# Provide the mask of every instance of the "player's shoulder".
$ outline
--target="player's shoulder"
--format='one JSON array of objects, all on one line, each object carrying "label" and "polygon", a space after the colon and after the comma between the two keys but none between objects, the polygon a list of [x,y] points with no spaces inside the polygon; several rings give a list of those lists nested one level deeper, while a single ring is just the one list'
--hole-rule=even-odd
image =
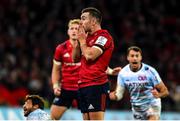
[{"label": "player's shoulder", "polygon": [[129,64],[125,65],[121,70],[120,73],[127,73],[130,69],[129,68]]},{"label": "player's shoulder", "polygon": [[32,117],[37,119],[40,120],[46,120],[50,119],[50,115],[45,111],[41,109],[38,109],[33,112],[32,113],[31,117],[32,115]]},{"label": "player's shoulder", "polygon": [[61,43],[56,46],[56,49],[62,49],[66,48],[67,41],[66,41],[62,43]]},{"label": "player's shoulder", "polygon": [[153,72],[156,71],[155,68],[148,64],[142,63],[142,67],[144,71],[149,71]]},{"label": "player's shoulder", "polygon": [[98,31],[99,36],[104,36],[104,37],[112,39],[111,35],[110,34],[107,30],[103,29]]}]

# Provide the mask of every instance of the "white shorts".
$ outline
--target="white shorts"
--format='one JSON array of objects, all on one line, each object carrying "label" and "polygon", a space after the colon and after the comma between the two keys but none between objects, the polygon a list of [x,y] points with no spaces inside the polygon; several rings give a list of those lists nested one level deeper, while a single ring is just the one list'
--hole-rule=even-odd
[{"label": "white shorts", "polygon": [[161,102],[155,104],[153,104],[142,106],[143,105],[137,106],[132,105],[134,106],[132,106],[133,116],[135,120],[147,120],[150,115],[155,115],[160,118],[161,110]]}]

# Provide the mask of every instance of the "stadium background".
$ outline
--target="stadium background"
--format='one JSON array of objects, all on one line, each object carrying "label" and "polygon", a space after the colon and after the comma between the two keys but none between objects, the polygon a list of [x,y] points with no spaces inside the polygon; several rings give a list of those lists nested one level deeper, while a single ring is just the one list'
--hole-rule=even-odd
[{"label": "stadium background", "polygon": [[[180,14],[179,9],[180,1],[176,0],[0,0],[0,109],[4,110],[8,109],[21,108],[23,104],[23,99],[26,94],[38,94],[46,99],[46,107],[48,110],[52,102],[53,96],[50,76],[51,74],[52,61],[54,50],[58,43],[64,42],[67,38],[66,30],[68,21],[71,19],[79,17],[81,11],[84,7],[93,6],[102,11],[103,19],[102,28],[109,30],[114,38],[115,44],[115,49],[111,60],[110,67],[123,66],[127,64],[126,57],[126,49],[131,45],[136,45],[141,47],[143,51],[143,61],[155,67],[158,71],[170,92],[170,95],[162,100],[162,112],[174,112],[180,114],[180,52]],[[130,105],[128,95],[126,92],[124,98],[118,102],[111,102],[107,110],[114,111],[130,111]],[[108,77],[111,81],[111,89],[115,89],[116,77]]]}]

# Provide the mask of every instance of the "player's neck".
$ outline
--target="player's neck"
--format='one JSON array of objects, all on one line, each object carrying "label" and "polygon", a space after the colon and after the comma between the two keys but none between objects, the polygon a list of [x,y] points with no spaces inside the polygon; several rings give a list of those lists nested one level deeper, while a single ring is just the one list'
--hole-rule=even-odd
[{"label": "player's neck", "polygon": [[96,31],[101,30],[101,26],[99,25],[94,25],[96,26],[92,27],[91,32],[88,33],[91,35],[96,32]]},{"label": "player's neck", "polygon": [[71,44],[74,44],[77,40],[78,39],[69,39]]},{"label": "player's neck", "polygon": [[139,71],[142,67],[142,63],[137,67],[139,68],[133,68],[130,66],[131,71],[135,72]]}]

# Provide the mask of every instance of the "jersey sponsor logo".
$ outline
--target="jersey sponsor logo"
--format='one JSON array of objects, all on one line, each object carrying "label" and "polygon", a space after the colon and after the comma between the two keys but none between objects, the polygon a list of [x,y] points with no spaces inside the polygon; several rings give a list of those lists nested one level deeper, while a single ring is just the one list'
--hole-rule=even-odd
[{"label": "jersey sponsor logo", "polygon": [[94,109],[94,107],[91,103],[88,108],[89,109]]},{"label": "jersey sponsor logo", "polygon": [[108,39],[102,36],[101,36],[99,37],[98,38],[95,43],[96,44],[103,46],[106,44],[107,40]]},{"label": "jersey sponsor logo", "polygon": [[70,57],[69,53],[65,53],[64,56],[65,57]]},{"label": "jersey sponsor logo", "polygon": [[65,61],[64,65],[71,66],[80,66],[82,64],[80,62],[76,63],[66,63]]},{"label": "jersey sponsor logo", "polygon": [[144,81],[148,79],[147,78],[144,74],[144,76],[139,75],[141,76],[138,76],[138,80],[140,81]]},{"label": "jersey sponsor logo", "polygon": [[127,86],[133,88],[143,88],[150,85],[148,82],[140,83],[135,83],[131,82],[133,83],[126,83]]},{"label": "jersey sponsor logo", "polygon": [[59,101],[59,98],[55,97],[53,102],[55,103]]}]

